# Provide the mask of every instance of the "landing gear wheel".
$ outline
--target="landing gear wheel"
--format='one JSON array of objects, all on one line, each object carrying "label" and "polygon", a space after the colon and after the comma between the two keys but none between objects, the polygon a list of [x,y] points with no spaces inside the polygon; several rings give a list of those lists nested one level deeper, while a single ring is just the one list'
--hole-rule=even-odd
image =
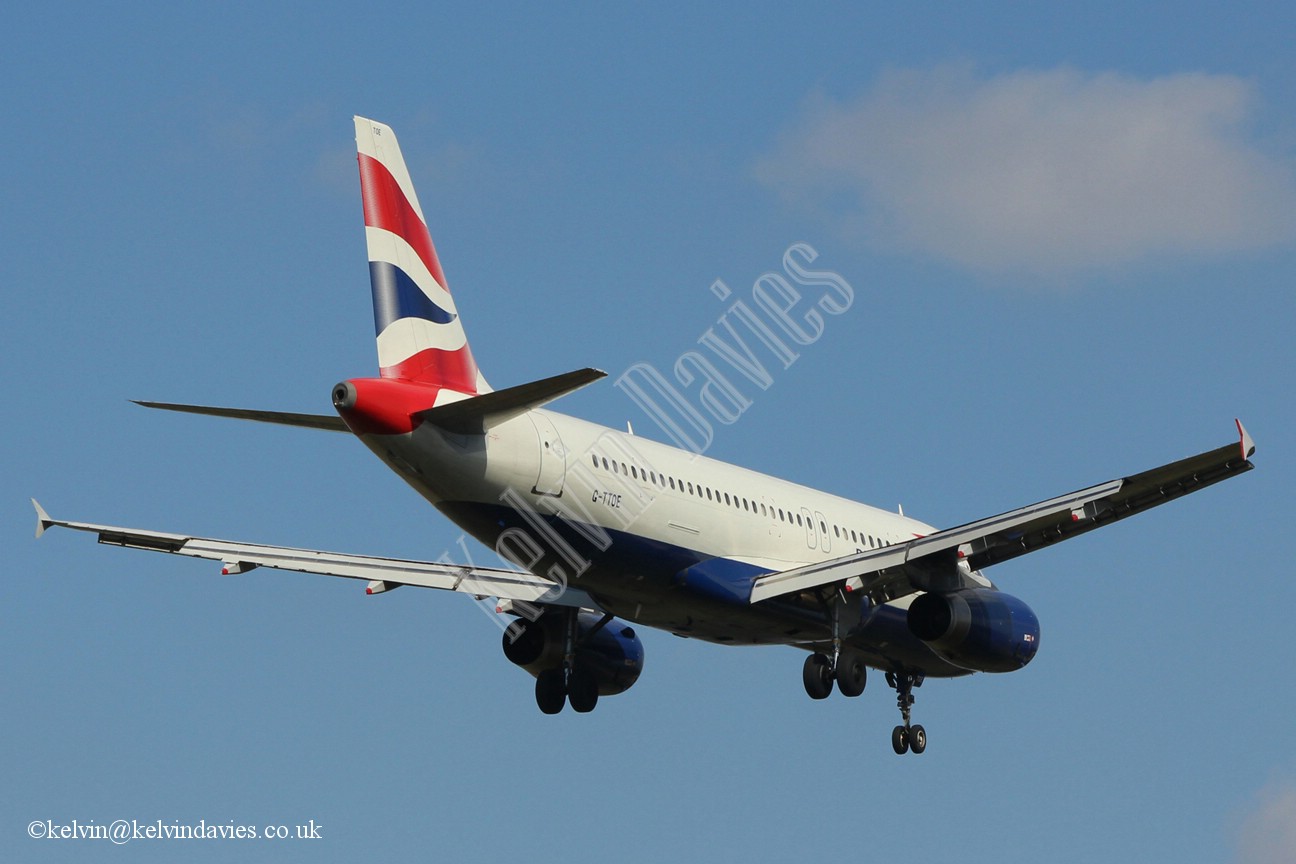
[{"label": "landing gear wheel", "polygon": [[830,662],[826,655],[819,653],[815,653],[807,657],[803,669],[803,683],[807,693],[812,699],[821,700],[826,698],[831,694],[833,687],[833,677]]},{"label": "landing gear wheel", "polygon": [[844,651],[839,655],[835,676],[839,692],[844,696],[853,698],[862,694],[866,685],[867,668],[860,656],[852,651]]},{"label": "landing gear wheel", "polygon": [[567,692],[568,700],[573,710],[579,713],[587,713],[593,710],[597,703],[599,694],[597,681],[591,673],[584,669],[574,668],[569,673],[567,685]]},{"label": "landing gear wheel", "polygon": [[548,669],[537,675],[535,693],[538,706],[544,714],[553,715],[561,712],[567,699],[567,689],[563,669]]},{"label": "landing gear wheel", "polygon": [[904,755],[909,749],[909,739],[908,730],[903,726],[897,726],[893,728],[892,739],[892,744],[894,751],[897,755]]},{"label": "landing gear wheel", "polygon": [[909,744],[911,751],[915,754],[920,754],[924,752],[927,741],[924,727],[920,725],[914,725],[908,731]]}]

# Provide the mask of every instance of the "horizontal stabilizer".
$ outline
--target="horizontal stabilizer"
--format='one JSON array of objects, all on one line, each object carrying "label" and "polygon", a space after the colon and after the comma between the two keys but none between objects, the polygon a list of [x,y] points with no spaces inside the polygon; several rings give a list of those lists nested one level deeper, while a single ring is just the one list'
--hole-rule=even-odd
[{"label": "horizontal stabilizer", "polygon": [[131,400],[136,404],[149,408],[278,424],[298,427],[320,429],[331,431],[348,432],[349,429],[338,415],[320,415],[192,405]]},{"label": "horizontal stabilizer", "polygon": [[485,428],[542,405],[605,377],[607,373],[597,369],[586,368],[442,405],[419,412],[413,416],[449,431],[466,434],[481,433]]}]

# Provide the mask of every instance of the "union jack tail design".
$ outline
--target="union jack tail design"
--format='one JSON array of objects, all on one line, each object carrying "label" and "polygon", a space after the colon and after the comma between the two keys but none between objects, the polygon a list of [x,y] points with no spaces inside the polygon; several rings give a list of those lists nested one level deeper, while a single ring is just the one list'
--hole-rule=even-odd
[{"label": "union jack tail design", "polygon": [[416,382],[471,395],[491,392],[473,359],[462,323],[449,290],[394,132],[382,123],[356,116],[355,124],[380,371],[382,377]]}]

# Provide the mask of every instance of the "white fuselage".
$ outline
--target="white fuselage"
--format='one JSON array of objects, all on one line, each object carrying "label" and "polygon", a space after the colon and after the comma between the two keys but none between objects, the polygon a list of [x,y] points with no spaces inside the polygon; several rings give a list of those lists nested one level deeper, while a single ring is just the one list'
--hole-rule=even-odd
[{"label": "white fuselage", "polygon": [[[831,637],[825,604],[807,596],[751,605],[746,595],[755,576],[914,539],[936,530],[917,520],[558,413],[536,409],[491,426],[483,435],[459,435],[425,423],[407,435],[365,435],[364,443],[422,495],[473,536],[529,571],[585,589],[610,611],[631,621],[721,643],[822,645]],[[860,597],[845,606],[849,629],[861,647],[881,645],[885,653],[871,655],[879,665],[921,661],[931,674],[965,674],[945,664],[903,627],[910,597],[871,609]]]}]

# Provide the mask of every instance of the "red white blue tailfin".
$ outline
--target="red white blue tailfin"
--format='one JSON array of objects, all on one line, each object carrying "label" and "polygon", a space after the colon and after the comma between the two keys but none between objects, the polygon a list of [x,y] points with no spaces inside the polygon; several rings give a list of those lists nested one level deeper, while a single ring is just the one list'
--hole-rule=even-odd
[{"label": "red white blue tailfin", "polygon": [[380,371],[382,377],[416,382],[471,395],[491,392],[472,356],[460,318],[450,293],[394,132],[384,124],[356,116],[355,124]]}]

